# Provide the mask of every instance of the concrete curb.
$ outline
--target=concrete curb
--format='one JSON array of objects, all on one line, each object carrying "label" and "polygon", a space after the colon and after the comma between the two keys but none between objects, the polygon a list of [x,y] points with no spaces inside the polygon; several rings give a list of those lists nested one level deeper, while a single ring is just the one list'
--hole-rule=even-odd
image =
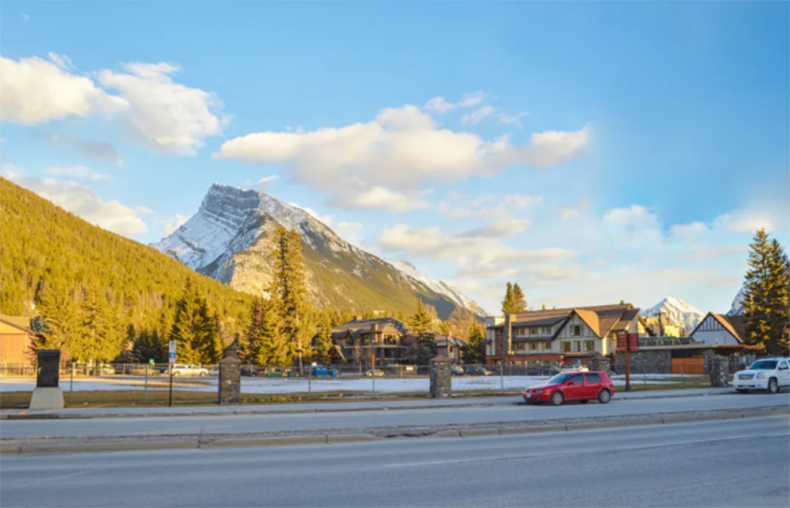
[{"label": "concrete curb", "polygon": [[386,430],[357,433],[308,434],[285,436],[235,435],[184,435],[145,437],[80,438],[8,439],[0,440],[0,454],[53,453],[73,453],[109,451],[234,448],[354,443],[414,438],[467,438],[552,432],[579,431],[638,426],[678,424],[720,420],[784,416],[790,415],[790,409],[781,407],[750,410],[717,410],[701,414],[695,412],[671,414],[663,417],[655,416],[634,419],[573,421],[518,427],[443,428],[439,429],[424,427]]}]

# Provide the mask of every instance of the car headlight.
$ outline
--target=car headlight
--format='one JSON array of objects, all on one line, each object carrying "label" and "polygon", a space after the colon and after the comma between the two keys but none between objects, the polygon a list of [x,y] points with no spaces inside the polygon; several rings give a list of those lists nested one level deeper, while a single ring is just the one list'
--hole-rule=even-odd
[{"label": "car headlight", "polygon": [[761,372],[756,375],[756,379],[765,379],[766,376],[765,373]]}]

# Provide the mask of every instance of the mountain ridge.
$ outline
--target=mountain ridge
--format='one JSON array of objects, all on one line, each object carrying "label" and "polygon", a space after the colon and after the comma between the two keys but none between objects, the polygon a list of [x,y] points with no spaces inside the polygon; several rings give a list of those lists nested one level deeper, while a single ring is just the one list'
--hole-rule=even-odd
[{"label": "mountain ridge", "polygon": [[671,296],[665,298],[650,308],[641,310],[640,314],[645,317],[658,317],[661,313],[665,324],[671,324],[685,328],[687,335],[694,329],[704,316],[702,312],[683,300]]},{"label": "mountain ridge", "polygon": [[345,241],[328,226],[304,209],[283,202],[263,192],[215,183],[209,189],[197,212],[174,232],[151,245],[197,271],[243,292],[254,294],[264,294],[271,279],[271,265],[269,257],[274,247],[270,240],[276,227],[295,228],[302,239],[309,298],[318,307],[353,307],[359,310],[399,310],[412,313],[417,297],[435,306],[440,317],[447,319],[454,308],[463,307],[479,315],[487,315],[483,309],[467,296],[443,282],[431,279],[418,272],[411,263],[383,259]]}]

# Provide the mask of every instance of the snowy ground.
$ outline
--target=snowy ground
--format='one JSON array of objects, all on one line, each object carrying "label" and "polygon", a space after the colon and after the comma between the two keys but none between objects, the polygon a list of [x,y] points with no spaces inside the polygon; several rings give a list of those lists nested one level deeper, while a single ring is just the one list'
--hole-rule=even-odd
[{"label": "snowy ground", "polygon": [[[242,378],[241,392],[247,394],[282,394],[312,392],[359,392],[406,393],[429,392],[429,378],[414,378],[313,379],[312,381],[297,379],[274,379]],[[498,391],[503,389],[507,391],[520,390],[533,385],[545,382],[549,377],[526,376],[453,377],[453,391]],[[144,390],[144,381],[133,378],[90,378],[86,380],[80,379],[74,381],[74,391],[99,391]],[[31,378],[0,378],[0,393],[8,392],[31,391],[35,388],[35,381]],[[175,390],[215,392],[217,388],[216,378],[194,380],[191,384],[176,380],[173,386]],[[659,375],[650,375],[645,378],[638,376],[632,376],[632,383],[644,383],[652,385],[669,385],[679,383],[681,379],[656,381]],[[158,379],[148,383],[148,390],[165,390],[169,387],[166,381]],[[70,381],[62,379],[60,386],[65,391],[70,390]],[[624,386],[624,381],[616,377],[613,381],[616,386]]]}]

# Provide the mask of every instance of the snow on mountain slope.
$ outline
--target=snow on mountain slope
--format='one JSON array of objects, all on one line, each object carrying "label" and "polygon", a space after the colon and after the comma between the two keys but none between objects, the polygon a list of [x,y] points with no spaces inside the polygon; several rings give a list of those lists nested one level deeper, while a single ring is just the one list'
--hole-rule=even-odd
[{"label": "snow on mountain slope", "polygon": [[727,313],[727,315],[742,315],[744,311],[744,302],[746,294],[746,288],[744,285],[738,292],[734,298],[732,303],[731,308]]},{"label": "snow on mountain slope", "polygon": [[646,317],[657,317],[662,313],[662,318],[666,323],[671,324],[685,328],[686,333],[690,333],[696,326],[704,316],[702,312],[681,299],[674,297],[667,297],[652,307],[644,309],[639,313]]},{"label": "snow on mountain slope", "polygon": [[264,193],[216,183],[208,191],[197,213],[175,231],[152,246],[162,252],[174,257],[193,269],[244,292],[261,295],[269,286],[272,275],[270,254],[273,250],[272,235],[279,225],[297,230],[303,242],[308,291],[312,302],[319,307],[351,307],[361,311],[383,309],[413,311],[415,295],[436,307],[440,317],[446,319],[456,306],[464,307],[479,315],[486,314],[475,302],[443,282],[437,282],[417,272],[411,264],[401,262],[399,267],[345,241],[309,212],[297,206],[284,203]]},{"label": "snow on mountain slope", "polygon": [[394,267],[403,275],[433,291],[434,292],[445,296],[460,306],[469,309],[477,315],[485,317],[489,315],[486,311],[475,302],[459,291],[443,281],[436,281],[426,276],[417,270],[415,266],[409,261],[402,261],[390,259],[383,259]]}]

